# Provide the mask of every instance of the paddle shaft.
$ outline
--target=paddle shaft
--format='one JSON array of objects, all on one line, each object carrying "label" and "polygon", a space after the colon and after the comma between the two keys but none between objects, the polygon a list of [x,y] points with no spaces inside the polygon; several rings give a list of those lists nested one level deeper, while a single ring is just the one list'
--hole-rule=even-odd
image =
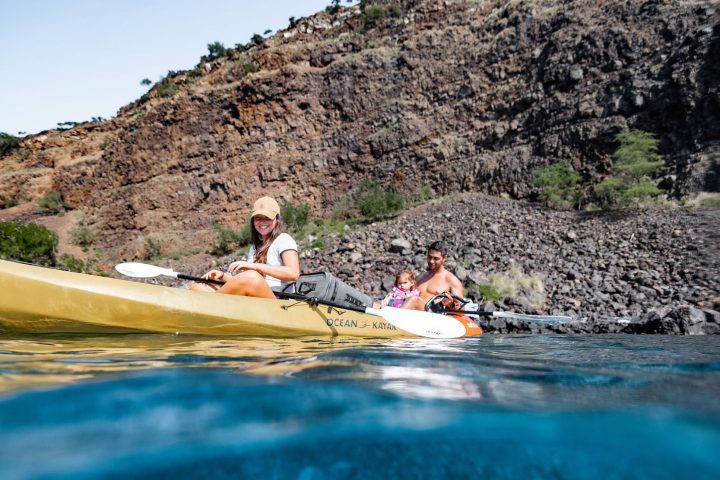
[{"label": "paddle shaft", "polygon": [[533,322],[531,321],[540,322],[561,322],[572,321],[572,318],[568,316],[546,315],[525,314],[510,312],[498,312],[474,311],[458,310],[444,309],[437,313],[456,313],[470,315],[476,315],[480,317],[496,317],[513,318]]},{"label": "paddle shaft", "polygon": [[[362,313],[366,312],[365,308],[358,306],[349,306],[329,301],[321,300],[301,294],[285,292],[279,292],[275,291],[273,292],[278,298],[291,299],[305,301],[317,301],[317,302],[331,307],[354,311]],[[226,283],[219,280],[209,279],[183,274],[177,274],[177,278],[180,279],[188,280],[205,283],[209,283],[219,285],[223,285]]]},{"label": "paddle shaft", "polygon": [[220,280],[210,279],[206,279],[199,277],[178,273],[175,278],[203,283],[206,283],[218,285],[222,286],[226,283]]},{"label": "paddle shaft", "polygon": [[492,317],[494,312],[476,311],[457,310],[449,309],[442,309],[434,313],[446,314],[445,313],[468,314],[476,315],[483,317]]}]

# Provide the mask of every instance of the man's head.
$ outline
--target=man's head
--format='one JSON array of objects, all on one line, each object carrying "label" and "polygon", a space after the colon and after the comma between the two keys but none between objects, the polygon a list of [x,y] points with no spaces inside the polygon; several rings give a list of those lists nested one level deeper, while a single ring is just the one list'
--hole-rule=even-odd
[{"label": "man's head", "polygon": [[428,269],[432,271],[436,271],[442,268],[447,258],[447,248],[445,244],[440,241],[436,241],[428,246],[427,255],[427,259]]}]

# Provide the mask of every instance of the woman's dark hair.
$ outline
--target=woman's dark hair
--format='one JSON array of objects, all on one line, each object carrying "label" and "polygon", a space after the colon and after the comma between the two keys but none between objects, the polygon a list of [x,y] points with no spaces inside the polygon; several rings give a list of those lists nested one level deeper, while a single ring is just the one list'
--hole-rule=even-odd
[{"label": "woman's dark hair", "polygon": [[251,218],[251,242],[255,249],[254,257],[253,259],[255,263],[267,263],[267,258],[268,250],[273,241],[281,234],[285,232],[285,226],[279,214],[277,217],[277,222],[267,239],[263,243],[263,239],[257,231],[254,224],[254,219]]},{"label": "woman's dark hair", "polygon": [[433,250],[439,252],[444,256],[448,256],[448,249],[445,243],[441,241],[435,241],[428,246],[428,251]]}]

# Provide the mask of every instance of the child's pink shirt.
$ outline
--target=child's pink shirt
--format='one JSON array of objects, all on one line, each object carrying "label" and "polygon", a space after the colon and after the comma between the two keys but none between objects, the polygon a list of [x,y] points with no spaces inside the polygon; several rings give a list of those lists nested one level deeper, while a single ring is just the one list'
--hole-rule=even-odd
[{"label": "child's pink shirt", "polygon": [[406,292],[399,287],[395,286],[389,294],[385,298],[382,303],[385,305],[392,307],[400,307],[405,301],[408,298],[421,295],[419,291],[415,286],[410,287],[412,288]]}]

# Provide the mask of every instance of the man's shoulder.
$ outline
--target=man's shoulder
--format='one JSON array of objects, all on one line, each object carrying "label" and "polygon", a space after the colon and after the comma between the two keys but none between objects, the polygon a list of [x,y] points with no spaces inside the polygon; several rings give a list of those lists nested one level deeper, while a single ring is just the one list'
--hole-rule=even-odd
[{"label": "man's shoulder", "polygon": [[422,283],[426,282],[432,278],[433,276],[432,272],[428,271],[421,273],[416,279],[417,284],[418,283]]},{"label": "man's shoulder", "polygon": [[452,272],[446,269],[445,272],[445,278],[449,280],[458,280],[456,275]]}]

